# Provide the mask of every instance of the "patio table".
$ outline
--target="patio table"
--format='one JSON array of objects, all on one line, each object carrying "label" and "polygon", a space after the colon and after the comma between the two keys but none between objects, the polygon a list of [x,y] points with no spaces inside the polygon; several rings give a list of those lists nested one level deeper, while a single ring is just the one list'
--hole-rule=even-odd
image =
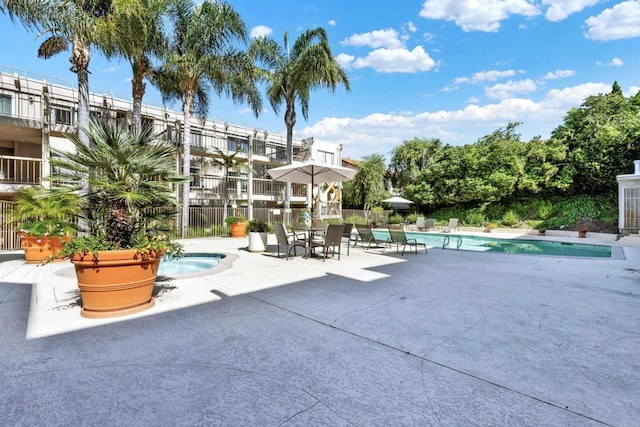
[{"label": "patio table", "polygon": [[310,259],[311,253],[311,246],[314,234],[319,233],[324,233],[326,227],[300,226],[293,226],[290,228],[294,231],[303,232],[307,235],[306,244],[306,257]]}]

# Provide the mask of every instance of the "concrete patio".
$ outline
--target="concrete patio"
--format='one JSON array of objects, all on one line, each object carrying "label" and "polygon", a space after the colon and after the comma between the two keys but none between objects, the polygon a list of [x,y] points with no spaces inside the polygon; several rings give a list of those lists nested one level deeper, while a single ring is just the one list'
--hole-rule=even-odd
[{"label": "concrete patio", "polygon": [[[0,266],[0,425],[71,425],[372,426],[588,426],[593,425],[638,426],[640,418],[640,247],[624,245],[624,259],[581,259],[429,249],[429,253],[397,255],[394,251],[352,249],[340,259],[276,259],[273,253],[256,254],[245,251],[246,239],[213,238],[186,241],[186,251],[227,253],[236,258],[231,267],[216,274],[161,282],[155,308],[120,319],[87,319],[79,317],[78,294],[72,269],[68,262],[39,266],[25,265],[20,254],[3,254]],[[596,234],[580,243],[600,242]]]}]

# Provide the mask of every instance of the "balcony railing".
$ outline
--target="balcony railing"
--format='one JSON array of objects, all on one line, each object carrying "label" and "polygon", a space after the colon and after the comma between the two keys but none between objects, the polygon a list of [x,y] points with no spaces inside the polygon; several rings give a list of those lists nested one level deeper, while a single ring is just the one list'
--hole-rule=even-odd
[{"label": "balcony railing", "polygon": [[38,184],[41,180],[42,160],[40,159],[11,156],[0,156],[0,182],[10,184]]},{"label": "balcony railing", "polygon": [[[285,191],[285,183],[267,179],[253,178],[253,195],[271,197],[277,200],[283,200]],[[224,177],[212,176],[205,176],[203,177],[197,177],[192,185],[192,189],[194,192],[200,189],[208,194],[217,194],[223,196],[225,195],[225,181]],[[248,178],[238,177],[229,177],[226,188],[226,193],[229,199],[248,199]],[[306,197],[307,191],[307,185],[294,183],[292,186],[292,197]]]}]

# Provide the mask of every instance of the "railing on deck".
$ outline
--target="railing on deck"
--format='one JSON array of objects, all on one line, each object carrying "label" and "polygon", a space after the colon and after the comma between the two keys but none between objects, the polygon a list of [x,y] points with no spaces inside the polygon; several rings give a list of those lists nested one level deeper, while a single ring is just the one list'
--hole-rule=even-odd
[{"label": "railing on deck", "polygon": [[10,184],[37,184],[41,182],[41,178],[42,160],[40,159],[2,155],[0,158],[0,182]]}]

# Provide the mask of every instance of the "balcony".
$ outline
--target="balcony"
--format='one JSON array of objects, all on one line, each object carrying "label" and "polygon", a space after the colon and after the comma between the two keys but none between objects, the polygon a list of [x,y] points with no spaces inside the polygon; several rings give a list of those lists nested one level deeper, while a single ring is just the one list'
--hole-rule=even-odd
[{"label": "balcony", "polygon": [[40,159],[11,156],[0,156],[0,181],[4,184],[40,184],[42,173],[42,160]]}]

